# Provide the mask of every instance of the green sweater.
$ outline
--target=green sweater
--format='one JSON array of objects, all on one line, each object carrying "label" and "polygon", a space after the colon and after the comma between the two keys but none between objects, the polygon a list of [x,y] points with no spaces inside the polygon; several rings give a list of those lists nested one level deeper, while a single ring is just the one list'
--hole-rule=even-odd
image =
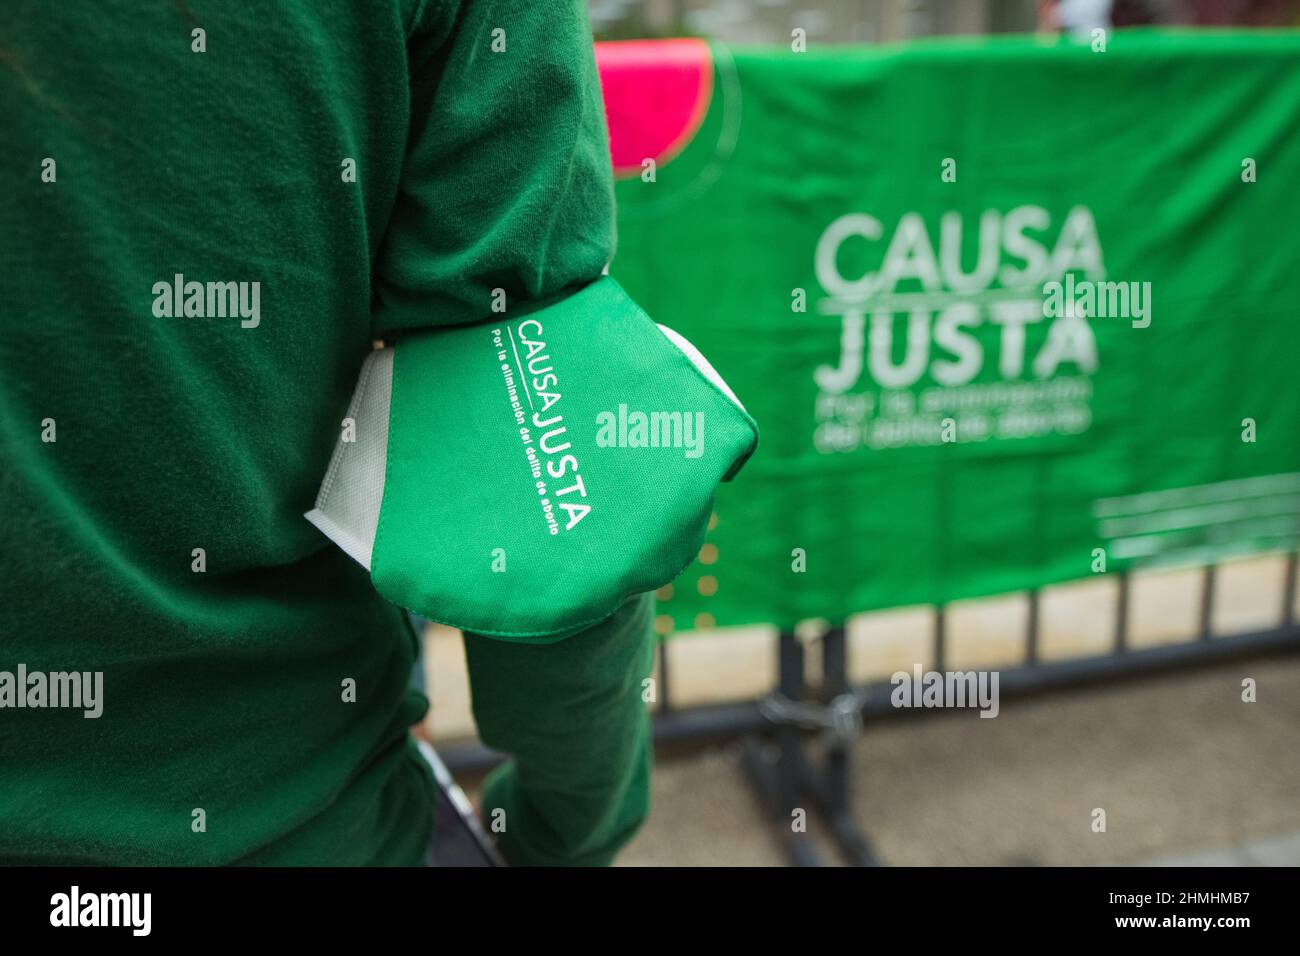
[{"label": "green sweater", "polygon": [[[365,573],[306,522],[362,362],[374,340],[413,328],[488,320],[496,287],[513,302],[549,300],[596,278],[612,254],[612,197],[603,116],[583,4],[434,0],[186,0],[102,0],[94,4],[8,0],[0,14],[0,442],[0,862],[398,864],[421,862],[430,833],[432,781],[406,735],[428,704],[407,686],[417,644],[400,610],[376,596]],[[484,804],[506,823],[500,842],[515,862],[606,863],[646,813],[650,746],[639,683],[650,667],[649,600],[640,599],[601,626],[544,648],[466,635],[475,711],[485,741],[517,758],[490,778]],[[238,314],[175,315],[154,288],[183,281],[241,284]],[[53,672],[103,673],[97,718],[34,693]]]}]

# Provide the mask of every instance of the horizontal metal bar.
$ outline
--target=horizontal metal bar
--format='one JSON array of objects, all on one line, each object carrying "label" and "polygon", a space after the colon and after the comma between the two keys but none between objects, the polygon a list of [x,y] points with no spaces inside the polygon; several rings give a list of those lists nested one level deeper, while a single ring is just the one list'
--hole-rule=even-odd
[{"label": "horizontal metal bar", "polygon": [[[1068,659],[999,669],[999,694],[1024,695],[1102,683],[1129,680],[1185,669],[1210,666],[1232,660],[1286,653],[1300,653],[1300,626],[1286,629],[1274,629],[1206,640],[1194,639],[1179,643],[1127,650],[1122,653]],[[893,685],[881,683],[866,688],[863,716],[876,717],[916,713],[914,709],[896,709],[888,699]]]}]

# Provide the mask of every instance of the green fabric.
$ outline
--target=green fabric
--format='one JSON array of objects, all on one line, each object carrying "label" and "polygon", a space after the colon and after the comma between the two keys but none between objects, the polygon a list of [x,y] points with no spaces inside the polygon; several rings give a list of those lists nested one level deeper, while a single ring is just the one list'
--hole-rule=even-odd
[{"label": "green fabric", "polygon": [[[11,0],[0,9],[0,183],[0,267],[6,282],[0,309],[0,670],[103,672],[103,716],[87,720],[79,710],[0,708],[0,860],[51,863],[414,863],[423,859],[432,803],[430,778],[406,739],[427,702],[406,688],[417,645],[399,610],[376,595],[365,573],[305,522],[371,338],[399,329],[489,319],[489,291],[501,286],[514,303],[546,298],[597,278],[612,249],[610,190],[588,27],[581,3],[539,5],[435,2],[106,2],[87,4]],[[502,750],[515,749],[512,714],[548,711],[548,681],[561,678],[579,693],[564,718],[628,680],[625,662],[614,655],[574,676],[558,656],[535,660],[526,678],[493,658],[480,678],[516,688],[478,709]],[[613,823],[566,839],[587,857],[616,848],[644,803],[644,781],[597,766],[575,768],[584,801]],[[261,283],[258,318],[170,316],[169,297],[153,290],[179,273],[188,281]],[[585,734],[580,720],[573,741],[520,741],[553,774]],[[637,739],[640,717],[624,713],[623,741]],[[57,161],[55,182],[41,181],[45,157]],[[506,53],[490,50],[496,28],[505,29]],[[206,53],[192,52],[193,30],[205,30]],[[356,182],[345,181],[346,159],[356,160]],[[206,832],[196,832],[194,810],[205,811]]]},{"label": "green fabric", "polygon": [[456,627],[518,640],[550,640],[607,618],[630,596],[666,585],[698,554],[712,508],[714,487],[750,455],[758,438],[754,421],[637,307],[614,280],[604,277],[570,297],[517,319],[405,336],[396,349],[388,429],[386,480],[371,563],[372,579],[380,593],[401,606]]},{"label": "green fabric", "polygon": [[[609,271],[652,316],[663,316],[707,355],[761,425],[764,440],[740,484],[718,491],[715,563],[688,568],[660,608],[685,629],[706,613],[720,625],[844,618],[858,612],[996,594],[1091,576],[1103,549],[1106,572],[1296,547],[1300,494],[1300,326],[1292,306],[1300,247],[1300,193],[1292,174],[1300,168],[1300,34],[1117,31],[1100,54],[1087,45],[1025,37],[947,39],[868,49],[715,51],[716,81],[708,114],[696,136],[648,182],[638,174],[616,184],[620,249]],[[1150,325],[1136,329],[1128,318],[1093,317],[1077,339],[1043,315],[1044,283],[1067,274],[1084,281],[1150,282]],[[843,282],[816,264],[819,241],[842,216],[872,216],[880,234],[827,242]],[[998,315],[1007,307],[1029,309],[1023,340]],[[1255,182],[1243,182],[1245,159],[1256,161]],[[944,442],[943,418],[954,419],[953,442]]]},{"label": "green fabric", "polygon": [[517,757],[495,769],[485,782],[482,803],[486,825],[497,835],[498,845],[515,865],[603,865],[610,862],[614,849],[631,836],[649,810],[649,780],[652,759],[647,683],[652,666],[654,641],[649,637],[654,598],[647,594],[629,601],[607,622],[551,645],[508,642],[467,634],[464,642],[470,671],[474,714],[482,740],[489,746],[513,752]]}]

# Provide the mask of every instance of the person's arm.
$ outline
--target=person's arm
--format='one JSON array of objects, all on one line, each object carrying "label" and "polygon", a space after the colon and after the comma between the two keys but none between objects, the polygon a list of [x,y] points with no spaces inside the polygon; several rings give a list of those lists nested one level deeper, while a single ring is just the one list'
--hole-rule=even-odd
[{"label": "person's arm", "polygon": [[[411,134],[395,207],[376,263],[373,330],[381,338],[424,327],[501,320],[493,310],[495,289],[504,290],[506,318],[562,298],[598,278],[614,251],[612,179],[601,96],[583,0],[524,3],[477,0],[426,0],[417,12],[411,40]],[[649,810],[649,720],[640,682],[649,674],[653,643],[649,627],[653,598],[634,598],[608,621],[557,642],[529,645],[471,633],[465,636],[475,716],[483,741],[514,758],[488,778],[484,814],[507,859],[514,864],[605,864],[635,830]]]},{"label": "person's arm", "polygon": [[654,603],[651,594],[632,599],[603,623],[552,644],[516,644],[474,634],[464,635],[474,714],[484,744],[514,756],[486,779],[482,803],[486,826],[493,832],[506,859],[516,865],[607,865],[648,815],[651,750],[649,714],[642,684],[651,671],[654,641],[650,626]]},{"label": "person's arm", "polygon": [[603,106],[585,6],[580,0],[523,3],[482,0],[424,0],[410,41],[411,127],[398,193],[376,262],[372,329],[378,338],[402,330],[500,319],[498,289],[504,291],[507,318],[597,279],[614,253],[612,174]]}]

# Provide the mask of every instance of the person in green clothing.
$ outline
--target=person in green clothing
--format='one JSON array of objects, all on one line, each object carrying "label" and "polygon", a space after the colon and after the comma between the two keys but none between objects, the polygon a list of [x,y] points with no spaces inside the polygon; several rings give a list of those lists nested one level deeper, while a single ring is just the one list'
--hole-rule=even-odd
[{"label": "person in green clothing", "polygon": [[[378,597],[364,571],[305,521],[362,363],[375,341],[422,328],[488,321],[493,289],[522,304],[559,302],[599,277],[613,252],[612,187],[599,87],[583,3],[510,4],[476,0],[250,0],[240,3],[104,0],[90,4],[10,0],[0,11],[0,441],[0,676],[0,790],[0,862],[27,864],[420,864],[430,838],[431,776],[408,736],[428,702],[407,686],[418,643],[402,610]],[[484,742],[512,756],[485,784],[484,813],[507,822],[499,845],[514,864],[607,864],[647,815],[651,748],[641,682],[651,669],[650,596],[639,596],[600,624],[551,644],[530,645],[465,634],[475,716]],[[239,314],[175,314],[156,308],[154,286],[180,277],[239,289]],[[77,673],[99,689],[98,716],[35,696],[31,676]]]}]

